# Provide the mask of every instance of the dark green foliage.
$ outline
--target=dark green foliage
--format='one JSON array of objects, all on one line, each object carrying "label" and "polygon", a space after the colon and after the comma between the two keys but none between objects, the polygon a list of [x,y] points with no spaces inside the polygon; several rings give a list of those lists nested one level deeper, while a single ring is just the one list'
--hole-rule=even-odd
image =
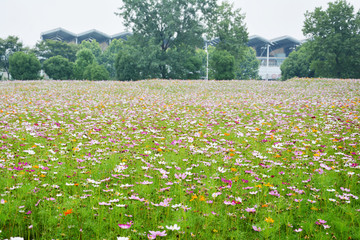
[{"label": "dark green foliage", "polygon": [[73,72],[74,64],[67,59],[61,56],[55,56],[50,58],[43,63],[44,70],[47,75],[51,78],[57,80],[62,80],[71,79],[73,74]]},{"label": "dark green foliage", "polygon": [[35,80],[40,78],[39,73],[41,69],[41,65],[40,62],[34,54],[27,54],[23,52],[16,52],[10,56],[9,63],[9,71],[13,79],[20,80]]},{"label": "dark green foliage", "polygon": [[[138,65],[139,61],[135,54],[134,54],[136,50],[131,48],[132,47],[128,47],[128,48],[120,50],[116,59],[115,64],[116,71],[117,75],[117,79],[123,81],[133,80],[137,80],[141,79],[141,75],[140,70]],[[133,50],[134,52],[130,51]]]},{"label": "dark green foliage", "polygon": [[71,62],[74,62],[76,59],[76,54],[79,49],[79,46],[75,44],[58,41],[50,40],[45,40],[36,44],[36,45],[33,51],[38,57],[40,61],[44,61],[52,57],[57,56],[61,56],[67,59]]},{"label": "dark green foliage", "polygon": [[236,69],[235,73],[236,75],[236,79],[248,80],[253,79],[258,79],[259,77],[258,73],[260,64],[260,61],[256,58],[256,54],[255,50],[249,47],[248,46],[244,52],[244,54],[243,59],[236,63]]},{"label": "dark green foliage", "polygon": [[315,9],[314,12],[307,12],[305,15],[306,19],[304,23],[303,33],[310,38],[311,59],[312,57],[311,67],[315,72],[315,76],[323,77],[342,78],[360,78],[360,72],[360,12],[354,13],[354,7],[344,0],[339,0],[328,4],[328,8],[324,10],[320,7]]},{"label": "dark green foliage", "polygon": [[169,74],[169,78],[176,79],[200,79],[200,72],[202,64],[202,60],[192,49],[188,49],[184,46],[180,48],[173,48],[168,50],[169,61],[168,64],[170,69]]},{"label": "dark green foliage", "polygon": [[235,64],[235,58],[228,51],[224,50],[215,50],[215,51],[212,56],[210,61],[210,65],[212,69],[214,72],[214,76],[216,80],[231,80],[235,78],[235,68],[234,70]]},{"label": "dark green foliage", "polygon": [[311,53],[309,47],[310,43],[305,43],[295,51],[291,53],[290,54],[288,58],[282,63],[281,67],[281,71],[282,79],[285,80],[295,77],[312,77],[314,76],[314,72],[310,70],[311,58]]},{"label": "dark green foliage", "polygon": [[87,66],[91,65],[96,62],[95,59],[95,57],[91,51],[92,50],[86,49],[81,49],[83,50],[79,50],[76,55],[76,59],[74,69],[74,75],[75,79],[80,80],[84,79],[84,72]]},{"label": "dark green foliage", "polygon": [[103,51],[102,50],[99,43],[97,41],[93,40],[94,41],[82,41],[80,45],[79,44],[80,50],[84,49],[88,49],[92,52],[95,57],[95,58],[98,62],[101,56]]},{"label": "dark green foliage", "polygon": [[105,67],[103,65],[99,65],[96,63],[94,63],[86,67],[83,76],[83,78],[89,80],[108,80],[109,78],[109,74]]},{"label": "dark green foliage", "polygon": [[0,37],[0,69],[4,69],[4,70],[9,76],[9,62],[10,56],[16,52],[24,50],[23,49],[23,45],[20,41],[19,43],[19,38],[15,36],[10,36],[5,39],[1,39]]},{"label": "dark green foliage", "polygon": [[109,73],[111,79],[115,79],[116,77],[116,70],[115,66],[116,58],[118,54],[124,47],[123,44],[124,46],[123,40],[113,39],[110,44],[103,53],[100,57],[100,59],[98,60],[100,64],[105,66],[105,67]]}]

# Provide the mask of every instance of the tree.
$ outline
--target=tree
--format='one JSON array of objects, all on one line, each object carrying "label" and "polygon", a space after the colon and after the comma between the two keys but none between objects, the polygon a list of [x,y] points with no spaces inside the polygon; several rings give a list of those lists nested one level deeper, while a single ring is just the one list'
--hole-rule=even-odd
[{"label": "tree", "polygon": [[311,63],[311,53],[309,47],[310,43],[308,42],[309,43],[305,43],[299,47],[288,56],[282,64],[280,68],[281,68],[281,75],[283,80],[286,80],[295,77],[314,77],[314,73],[311,69],[310,67]]},{"label": "tree", "polygon": [[[125,26],[132,29],[134,35],[132,39],[137,39],[137,41],[132,41],[132,45],[143,49],[140,51],[147,51],[151,50],[150,56],[154,59],[142,60],[144,66],[152,62],[156,63],[158,69],[150,68],[156,72],[149,72],[148,77],[160,74],[160,78],[169,78],[169,72],[171,68],[168,64],[169,60],[168,49],[176,47],[181,54],[187,51],[179,51],[183,46],[190,47],[194,49],[203,45],[202,35],[206,32],[206,23],[216,5],[216,0],[145,0],[141,1],[137,0],[123,0],[123,4],[118,15],[123,18]],[[147,72],[147,69],[142,68],[140,72]],[[145,50],[146,46],[150,46],[154,46]]]},{"label": "tree", "polygon": [[5,39],[1,39],[0,37],[0,68],[3,68],[9,77],[9,60],[12,54],[16,53],[14,52],[22,51],[23,49],[23,44],[20,42],[18,37],[14,36],[9,36]]},{"label": "tree", "polygon": [[99,62],[102,66],[103,64],[109,73],[111,79],[115,79],[116,77],[116,70],[115,66],[116,58],[118,54],[124,47],[124,45],[123,40],[113,39],[110,44],[103,53],[100,57],[100,58]]},{"label": "tree", "polygon": [[245,17],[241,12],[241,9],[234,9],[234,5],[229,3],[228,1],[224,1],[217,7],[214,15],[211,20],[210,37],[215,38],[219,38],[219,42],[216,47],[217,49],[221,50],[225,50],[234,56],[237,60],[241,58],[244,53],[246,49],[246,45],[248,41],[248,35],[246,26],[244,21]]},{"label": "tree", "polygon": [[101,56],[103,51],[102,50],[99,43],[95,40],[91,41],[82,41],[80,45],[80,50],[83,49],[88,49],[92,52],[95,57],[95,58],[98,62]]},{"label": "tree", "polygon": [[79,49],[79,46],[75,44],[58,41],[52,40],[45,40],[37,43],[33,51],[38,57],[40,60],[42,62],[52,57],[57,56],[61,56],[67,59],[71,62],[75,62],[76,58],[76,54]]},{"label": "tree", "polygon": [[45,61],[43,65],[44,67],[45,72],[50,78],[58,80],[62,80],[71,79],[73,74],[73,72],[74,64],[67,59],[61,56],[54,56]]},{"label": "tree", "polygon": [[83,78],[89,80],[108,80],[109,78],[109,74],[105,67],[96,63],[94,63],[86,67],[83,76]]},{"label": "tree", "polygon": [[169,71],[168,76],[173,79],[200,79],[200,72],[202,64],[202,59],[195,53],[194,49],[190,48],[185,48],[187,47],[183,46],[179,48],[174,47],[168,50],[169,61],[168,63],[169,67]]},{"label": "tree", "polygon": [[79,50],[76,55],[76,59],[74,69],[74,75],[75,79],[80,80],[84,79],[84,72],[86,68],[87,67],[95,62],[95,57],[91,51],[92,50],[86,49],[81,49],[83,50]]},{"label": "tree", "polygon": [[141,79],[140,67],[138,65],[139,60],[136,56],[136,49],[131,47],[132,46],[129,46],[119,51],[118,55],[115,62],[115,66],[117,75],[117,79],[122,81],[137,80]]},{"label": "tree", "polygon": [[41,65],[40,62],[34,54],[29,54],[22,52],[16,52],[10,56],[9,63],[9,71],[13,79],[22,80],[35,80],[40,78],[39,73],[41,69]]},{"label": "tree", "polygon": [[235,78],[234,65],[235,67],[235,58],[228,51],[224,50],[220,50],[216,49],[211,58],[210,63],[211,67],[214,72],[214,76],[216,80],[231,80]]},{"label": "tree", "polygon": [[239,61],[236,64],[235,74],[237,79],[248,80],[253,79],[257,79],[259,78],[258,71],[259,73],[260,62],[256,57],[256,53],[254,49],[250,47],[247,47],[244,53],[244,57]]},{"label": "tree", "polygon": [[360,10],[355,15],[353,6],[349,4],[344,0],[338,0],[333,3],[328,3],[328,7],[325,11],[321,7],[315,8],[314,12],[306,12],[303,33],[310,38],[310,45],[312,58],[311,67],[315,72],[316,76],[324,77],[343,78],[360,78]]}]

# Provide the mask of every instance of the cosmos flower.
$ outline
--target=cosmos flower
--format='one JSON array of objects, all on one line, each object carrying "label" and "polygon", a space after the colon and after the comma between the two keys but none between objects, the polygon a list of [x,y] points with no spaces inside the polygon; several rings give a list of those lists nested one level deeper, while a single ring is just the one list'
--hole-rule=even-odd
[{"label": "cosmos flower", "polygon": [[261,232],[262,230],[259,226],[259,228],[253,225],[252,227],[254,231]]},{"label": "cosmos flower", "polygon": [[172,226],[167,226],[165,227],[169,230],[175,231],[173,230],[180,230],[180,226],[179,226],[176,224]]}]

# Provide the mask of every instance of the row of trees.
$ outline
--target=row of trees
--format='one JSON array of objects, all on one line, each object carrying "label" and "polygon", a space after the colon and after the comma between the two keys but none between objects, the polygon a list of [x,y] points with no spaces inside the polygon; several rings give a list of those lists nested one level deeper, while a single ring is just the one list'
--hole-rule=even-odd
[{"label": "row of trees", "polygon": [[208,39],[219,38],[219,44],[215,47],[210,46],[208,50],[210,63],[209,74],[209,79],[251,79],[258,78],[259,62],[256,58],[255,51],[247,47],[248,35],[244,20],[244,16],[239,9],[234,9],[233,5],[225,2],[219,5],[216,0],[146,0],[142,1],[134,0],[123,0],[123,5],[117,14],[122,17],[126,27],[132,29],[133,35],[126,41],[114,40],[104,51],[96,41],[89,42],[85,41],[78,45],[49,40],[39,42],[33,49],[24,48],[17,37],[10,37],[0,41],[1,67],[15,79],[38,79],[40,68],[52,79],[75,79],[104,80],[108,79],[133,80],[157,78],[170,79],[198,79],[206,75],[206,68],[207,54],[204,48],[204,36]]},{"label": "row of trees", "polygon": [[305,14],[306,19],[304,23],[303,32],[309,39],[306,43],[302,44],[297,50],[291,53],[281,66],[282,74],[282,79],[288,79],[294,77],[314,77],[337,78],[360,78],[360,10],[355,14],[353,6],[344,0],[340,0],[328,4],[328,8],[324,10],[320,7],[311,12]]},{"label": "row of trees", "polygon": [[2,69],[10,76],[14,79],[24,80],[41,78],[39,74],[41,69],[51,78],[61,80],[72,79],[106,80],[111,78],[115,79],[116,75],[114,66],[117,53],[123,44],[121,40],[114,40],[104,52],[98,42],[90,42],[84,41],[79,45],[57,41],[49,40],[38,42],[34,48],[24,48],[22,44],[17,37],[10,36],[6,39],[0,39],[0,69]]}]

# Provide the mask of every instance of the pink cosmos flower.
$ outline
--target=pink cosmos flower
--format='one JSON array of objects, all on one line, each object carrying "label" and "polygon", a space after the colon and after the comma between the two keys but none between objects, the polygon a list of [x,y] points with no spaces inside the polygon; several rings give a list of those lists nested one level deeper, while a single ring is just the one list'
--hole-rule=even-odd
[{"label": "pink cosmos flower", "polygon": [[157,236],[165,236],[167,235],[165,230],[163,231],[150,231],[149,230],[150,234],[148,234],[148,238],[151,239],[156,239]]},{"label": "pink cosmos flower", "polygon": [[294,230],[295,232],[299,232],[304,231],[300,228]]},{"label": "pink cosmos flower", "polygon": [[327,221],[319,219],[318,219],[320,224],[325,224]]},{"label": "pink cosmos flower", "polygon": [[252,226],[253,230],[258,232],[262,231],[260,227],[258,229],[256,226]]},{"label": "pink cosmos flower", "polygon": [[118,224],[119,227],[123,229],[128,229],[132,226],[133,222],[131,222],[133,221],[129,222],[126,224]]},{"label": "pink cosmos flower", "polygon": [[247,208],[244,210],[250,213],[255,213],[256,211],[256,209],[254,208]]}]

